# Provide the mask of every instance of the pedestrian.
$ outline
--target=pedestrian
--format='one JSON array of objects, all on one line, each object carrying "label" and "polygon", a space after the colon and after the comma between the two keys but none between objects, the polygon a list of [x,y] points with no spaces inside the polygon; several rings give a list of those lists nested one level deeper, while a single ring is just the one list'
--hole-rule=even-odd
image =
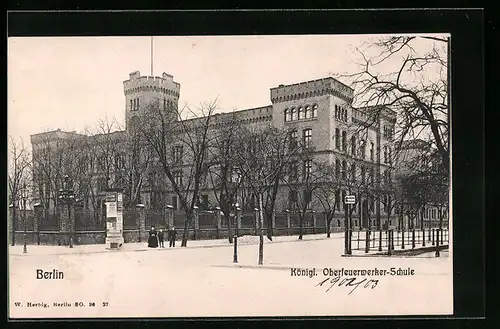
[{"label": "pedestrian", "polygon": [[164,236],[163,229],[160,229],[160,233],[159,231],[158,236],[159,246],[162,248],[164,248]]},{"label": "pedestrian", "polygon": [[158,246],[158,242],[157,233],[154,227],[155,226],[152,226],[149,232],[148,245],[148,247],[153,248],[157,248]]},{"label": "pedestrian", "polygon": [[172,227],[169,232],[169,247],[175,247],[175,243],[177,232],[174,225]]}]

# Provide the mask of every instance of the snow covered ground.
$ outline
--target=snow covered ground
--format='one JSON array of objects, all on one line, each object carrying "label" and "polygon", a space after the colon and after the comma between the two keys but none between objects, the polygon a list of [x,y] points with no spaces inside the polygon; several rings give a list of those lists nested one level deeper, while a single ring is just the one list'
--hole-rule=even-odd
[{"label": "snow covered ground", "polygon": [[[305,236],[303,241],[297,241],[297,237],[283,237],[272,242],[265,239],[264,266],[258,266],[258,245],[242,243],[254,243],[253,238],[241,238],[238,250],[238,264],[233,264],[233,247],[223,240],[207,242],[189,241],[188,248],[162,249],[146,249],[143,244],[125,244],[123,251],[102,251],[103,245],[74,247],[71,252],[61,253],[61,247],[28,246],[28,255],[22,255],[22,246],[11,247],[9,261],[10,282],[9,312],[11,317],[180,317],[241,316],[333,316],[340,315],[451,314],[453,309],[452,257],[436,257],[421,254],[417,257],[395,258],[372,257],[366,258],[342,258],[343,239],[336,235],[324,240],[324,235]],[[65,274],[62,280],[41,280],[36,278],[38,269],[45,271],[57,270]],[[386,276],[362,273],[344,275],[330,273],[340,269],[349,270],[386,270]],[[294,268],[316,270],[312,276],[293,276]],[[414,271],[414,275],[390,276],[392,267],[397,274],[397,269]],[[356,277],[349,288],[341,279]],[[42,307],[28,307],[28,302],[39,303]],[[82,302],[84,307],[74,307],[75,302]],[[337,275],[342,278],[338,281],[334,279]],[[359,286],[354,284],[365,279]]]}]

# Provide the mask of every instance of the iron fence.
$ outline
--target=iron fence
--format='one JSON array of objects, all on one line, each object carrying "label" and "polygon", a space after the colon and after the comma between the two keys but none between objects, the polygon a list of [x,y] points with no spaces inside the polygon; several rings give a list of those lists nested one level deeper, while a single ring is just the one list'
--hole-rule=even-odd
[{"label": "iron fence", "polygon": [[100,218],[99,213],[91,210],[75,210],[74,216],[75,224],[75,231],[106,231],[106,221]]},{"label": "iron fence", "polygon": [[401,249],[412,249],[424,247],[429,247],[437,245],[449,245],[449,232],[448,228],[439,229],[437,228],[430,228],[422,230],[417,229],[407,230],[351,230],[351,250],[356,251],[363,251],[368,252],[371,250],[388,251],[390,246],[392,250]]},{"label": "iron fence", "polygon": [[46,212],[45,213],[45,214],[41,216],[39,223],[39,230],[42,231],[58,231],[59,229],[59,225],[60,213],[56,211],[50,211]]},{"label": "iron fence", "polygon": [[123,229],[125,230],[129,230],[138,229],[137,218],[138,215],[136,210],[123,210]]}]

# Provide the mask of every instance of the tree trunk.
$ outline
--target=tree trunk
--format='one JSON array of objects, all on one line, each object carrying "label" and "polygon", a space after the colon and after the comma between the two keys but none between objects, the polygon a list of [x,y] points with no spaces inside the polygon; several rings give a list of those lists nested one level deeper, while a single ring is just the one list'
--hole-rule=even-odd
[{"label": "tree trunk", "polygon": [[327,238],[330,238],[331,236],[331,223],[333,218],[333,214],[332,216],[328,216],[327,214],[326,224],[327,232],[326,231],[327,235]]},{"label": "tree trunk", "polygon": [[15,244],[15,234],[17,222],[17,217],[16,219],[17,214],[16,207],[15,208],[15,203],[13,203],[12,216],[12,230],[11,245],[14,246]]},{"label": "tree trunk", "polygon": [[181,247],[187,247],[187,243],[189,232],[189,228],[192,221],[193,213],[192,211],[186,211],[186,219],[185,221],[183,234],[181,243]]},{"label": "tree trunk", "polygon": [[[233,242],[233,227],[231,218],[225,214],[224,213],[224,218],[225,218],[228,224],[228,240],[231,245]],[[236,213],[234,218],[236,219]],[[235,225],[237,225],[236,222]]]},{"label": "tree trunk", "polygon": [[303,214],[299,213],[300,226],[299,231],[299,235],[298,239],[301,240],[303,239],[303,228],[304,224],[303,226],[304,219]]},{"label": "tree trunk", "polygon": [[266,211],[267,229],[267,238],[271,241],[272,241],[272,237],[274,233],[273,230],[273,219],[272,221],[273,215],[273,210],[269,211]]},{"label": "tree trunk", "polygon": [[259,246],[259,259],[258,264],[261,265],[263,264],[263,245],[264,241],[263,236],[263,217],[264,213],[263,209],[262,194],[260,194],[259,197],[259,218],[260,227]]}]

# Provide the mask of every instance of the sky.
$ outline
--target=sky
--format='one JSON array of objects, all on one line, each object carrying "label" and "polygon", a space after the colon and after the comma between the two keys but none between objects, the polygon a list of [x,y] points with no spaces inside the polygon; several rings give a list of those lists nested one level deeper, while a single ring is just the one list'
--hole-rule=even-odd
[{"label": "sky", "polygon": [[[151,37],[24,37],[8,39],[8,134],[17,141],[21,138],[29,145],[29,135],[56,129],[81,132],[87,127],[93,127],[99,119],[115,117],[120,123],[124,124],[125,100],[123,89],[123,81],[128,79],[130,73],[137,70],[143,75],[151,75]],[[153,51],[153,75],[160,76],[164,72],[174,75],[174,80],[181,84],[179,106],[186,104],[193,107],[216,99],[220,112],[270,105],[270,89],[281,84],[289,84],[326,77],[341,73],[351,73],[357,70],[355,49],[376,36],[370,35],[313,35],[291,36],[203,36],[191,37],[155,36]]]}]

